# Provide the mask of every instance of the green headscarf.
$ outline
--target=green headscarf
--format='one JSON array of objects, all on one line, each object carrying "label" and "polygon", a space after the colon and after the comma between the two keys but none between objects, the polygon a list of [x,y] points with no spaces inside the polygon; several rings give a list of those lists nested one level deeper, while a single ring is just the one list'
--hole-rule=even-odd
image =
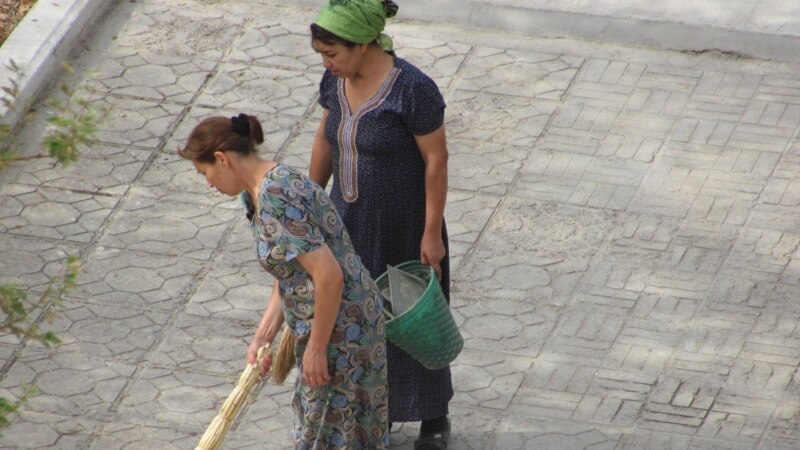
[{"label": "green headscarf", "polygon": [[377,39],[383,51],[390,51],[394,48],[390,37],[382,33],[385,25],[385,19],[395,17],[398,7],[392,0],[329,0],[328,4],[323,7],[316,18],[315,23],[326,30],[343,39],[360,44],[369,44]]}]

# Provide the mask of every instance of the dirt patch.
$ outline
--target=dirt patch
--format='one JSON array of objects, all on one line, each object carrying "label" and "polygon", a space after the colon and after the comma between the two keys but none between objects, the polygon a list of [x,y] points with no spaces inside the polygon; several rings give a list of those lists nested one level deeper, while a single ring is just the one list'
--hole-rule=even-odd
[{"label": "dirt patch", "polygon": [[31,7],[35,4],[36,0],[0,0],[0,47],[2,45],[14,29],[17,24],[25,15]]}]

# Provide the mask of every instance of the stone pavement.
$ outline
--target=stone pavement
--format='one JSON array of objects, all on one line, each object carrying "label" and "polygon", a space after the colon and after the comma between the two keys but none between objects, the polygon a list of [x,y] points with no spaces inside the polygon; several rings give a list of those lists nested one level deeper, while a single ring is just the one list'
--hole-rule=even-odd
[{"label": "stone pavement", "polygon": [[[465,338],[465,349],[452,367],[456,394],[451,404],[454,449],[707,448],[800,448],[800,304],[800,73],[798,64],[715,54],[691,54],[400,20],[389,25],[401,54],[435,78],[446,98],[451,169],[447,211],[454,271],[453,310]],[[118,3],[73,57],[77,73],[63,81],[96,89],[92,99],[115,108],[81,161],[65,169],[43,160],[22,164],[0,176],[0,270],[4,282],[19,282],[40,291],[60,271],[66,254],[80,254],[85,268],[53,328],[64,342],[53,349],[0,336],[0,395],[16,394],[27,383],[42,390],[4,433],[0,448],[107,449],[192,449],[243,368],[245,345],[259,318],[271,281],[254,261],[252,245],[236,202],[214,192],[175,151],[199,118],[212,114],[256,113],[266,126],[265,155],[305,168],[320,112],[314,98],[322,68],[305,31],[316,11],[278,1],[138,0]],[[291,388],[266,384],[227,437],[225,449],[287,448]],[[34,146],[42,134],[47,106],[39,104],[39,119],[20,131],[22,146]],[[410,449],[417,424],[406,424],[392,436],[393,448]]]}]

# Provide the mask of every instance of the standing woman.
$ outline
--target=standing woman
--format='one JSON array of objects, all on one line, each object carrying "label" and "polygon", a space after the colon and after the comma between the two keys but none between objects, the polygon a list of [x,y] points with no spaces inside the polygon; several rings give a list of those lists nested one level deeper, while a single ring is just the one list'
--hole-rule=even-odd
[{"label": "standing woman", "polygon": [[[310,177],[325,187],[333,174],[332,198],[343,219],[357,252],[373,276],[383,273],[387,266],[416,259],[432,266],[440,280],[444,295],[449,299],[449,265],[446,230],[443,216],[447,190],[447,150],[444,125],[445,104],[436,84],[416,67],[393,54],[391,39],[382,33],[386,18],[396,15],[397,6],[389,0],[331,0],[322,9],[311,29],[313,47],[321,55],[325,71],[320,84],[319,101],[323,109],[323,116],[315,137],[310,166]],[[453,395],[450,368],[429,370],[388,341],[389,422],[421,421],[420,435],[415,442],[415,449],[446,449],[449,433],[448,404]]]},{"label": "standing woman", "polygon": [[[205,176],[210,186],[227,195],[241,197],[255,241],[258,260],[265,269],[276,278],[267,307],[247,351],[247,363],[256,364],[257,349],[272,342],[284,320],[297,337],[294,351],[301,375],[296,381],[293,407],[295,414],[292,437],[297,449],[385,449],[388,444],[388,418],[385,344],[383,310],[377,287],[355,252],[341,219],[326,192],[302,173],[290,167],[262,159],[256,153],[255,146],[263,142],[262,126],[255,117],[242,114],[231,118],[217,116],[205,119],[191,131],[186,147],[178,154],[192,161],[197,171]],[[269,370],[271,358],[265,357],[264,373]]]}]

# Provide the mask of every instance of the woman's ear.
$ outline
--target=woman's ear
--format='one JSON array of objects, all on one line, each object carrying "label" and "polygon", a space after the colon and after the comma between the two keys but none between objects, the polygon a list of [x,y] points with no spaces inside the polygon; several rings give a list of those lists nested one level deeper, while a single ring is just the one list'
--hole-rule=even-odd
[{"label": "woman's ear", "polygon": [[214,151],[215,162],[218,162],[224,165],[229,165],[229,157],[226,152],[217,150],[219,151]]}]

